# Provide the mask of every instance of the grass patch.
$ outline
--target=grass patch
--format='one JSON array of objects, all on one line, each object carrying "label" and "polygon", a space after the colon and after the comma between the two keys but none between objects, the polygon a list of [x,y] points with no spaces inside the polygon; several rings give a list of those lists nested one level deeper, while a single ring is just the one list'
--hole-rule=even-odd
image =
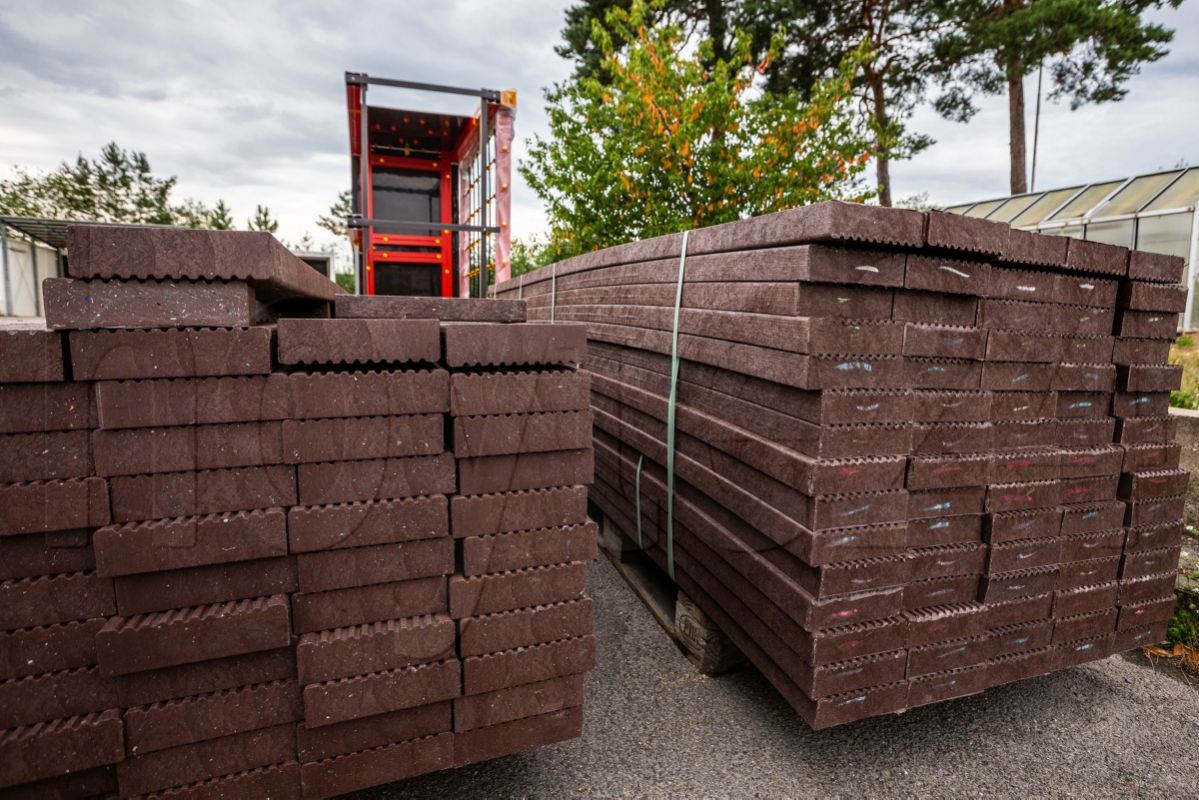
[{"label": "grass patch", "polygon": [[1171,347],[1169,357],[1169,363],[1183,366],[1183,374],[1180,389],[1171,392],[1170,399],[1171,406],[1186,409],[1199,409],[1199,348],[1194,347],[1194,340],[1191,335],[1183,334],[1178,337]]},{"label": "grass patch", "polygon": [[1199,648],[1199,600],[1190,594],[1180,593],[1177,600],[1175,615],[1170,621],[1167,628],[1167,641],[1172,644],[1181,644],[1190,648]]},{"label": "grass patch", "polygon": [[1170,394],[1170,407],[1192,410],[1199,409],[1199,395],[1194,391],[1173,390]]}]

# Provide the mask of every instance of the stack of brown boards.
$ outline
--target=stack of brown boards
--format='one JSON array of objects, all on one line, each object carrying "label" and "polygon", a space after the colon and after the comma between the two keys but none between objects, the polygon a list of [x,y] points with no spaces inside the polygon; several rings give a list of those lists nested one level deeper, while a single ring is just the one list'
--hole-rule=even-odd
[{"label": "stack of brown boards", "polygon": [[816,729],[959,697],[1159,640],[1170,612],[1185,482],[1166,409],[1179,370],[1164,365],[1182,299],[1182,260],[1025,231],[966,217],[832,202],[592,252],[497,285],[497,298],[526,300],[531,320],[587,323],[596,462],[592,501],[657,561]]},{"label": "stack of brown boards", "polygon": [[[46,324],[3,323],[0,339],[0,584],[6,603],[0,619],[0,793],[7,797],[167,796],[326,797],[567,739],[580,734],[583,675],[591,666],[591,617],[578,562],[594,553],[594,527],[580,514],[592,475],[587,383],[576,369],[585,349],[583,329],[526,323],[523,303],[349,297],[265,234],[76,225],[69,230],[69,276],[45,281]],[[506,597],[524,598],[509,617],[564,605],[572,610],[559,638],[586,649],[572,661],[534,656],[513,625],[467,627]],[[490,384],[463,396],[487,409],[451,414],[451,378],[507,377],[496,358],[521,366],[510,374],[529,391],[497,394]],[[482,342],[507,341],[501,353],[442,332],[447,320],[483,320]],[[486,502],[474,515],[475,534],[458,536],[450,512],[458,499]],[[471,596],[453,586],[494,577],[504,586]],[[556,570],[570,579],[545,581]]]},{"label": "stack of brown boards", "polygon": [[492,301],[431,301],[427,299],[358,297],[335,303],[337,318],[403,318],[430,312],[440,316],[443,362],[449,373],[447,437],[457,468],[457,489],[450,501],[450,528],[457,551],[457,567],[449,580],[448,611],[458,629],[457,651],[462,663],[461,695],[453,700],[453,766],[461,766],[580,736],[586,675],[595,665],[591,602],[585,593],[585,565],[596,553],[595,525],[586,517],[586,499],[593,469],[587,376],[579,370],[586,348],[584,326],[525,323],[524,303]]}]

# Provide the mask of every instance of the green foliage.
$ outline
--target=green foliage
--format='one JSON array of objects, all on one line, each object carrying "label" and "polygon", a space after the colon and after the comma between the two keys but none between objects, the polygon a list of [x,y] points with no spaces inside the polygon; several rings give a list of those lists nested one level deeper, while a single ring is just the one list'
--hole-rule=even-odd
[{"label": "green foliage", "polygon": [[867,120],[874,135],[877,186],[882,205],[891,205],[890,161],[910,158],[935,143],[930,136],[910,130],[908,120],[925,97],[928,87],[948,65],[934,57],[935,44],[958,24],[946,9],[952,0],[864,0],[852,4],[838,0],[759,0],[747,3],[766,14],[786,21],[786,50],[770,78],[769,87],[798,86],[830,74],[850,54],[865,42],[870,54],[854,74],[854,88],[860,114]]},{"label": "green foliage", "polygon": [[1126,81],[1138,72],[1142,63],[1155,61],[1166,55],[1174,31],[1142,18],[1147,11],[1180,5],[1181,0],[955,0],[949,4],[952,15],[963,22],[955,33],[940,40],[935,50],[939,59],[955,65],[946,80],[944,93],[935,103],[937,110],[949,118],[964,121],[975,114],[974,93],[995,94],[1005,90],[1009,79],[1024,77],[1044,62],[1051,80],[1050,100],[1068,99],[1073,110],[1085,104],[1120,100],[1127,94]]},{"label": "green foliage", "polygon": [[[562,57],[575,62],[575,78],[589,77],[605,81],[603,66],[605,56],[591,35],[595,22],[603,23],[611,9],[618,8],[627,11],[631,8],[633,0],[585,0],[567,8],[565,12],[565,25],[561,33],[563,43],[555,47],[555,52]],[[653,26],[658,21],[657,16],[665,19],[677,8],[686,8],[698,4],[689,0],[681,0],[681,2],[660,3],[647,10],[646,24]],[[616,38],[614,44],[621,48],[627,43]]]},{"label": "green foliage", "polygon": [[[628,241],[737,219],[831,198],[860,199],[866,195],[857,179],[872,154],[869,142],[847,107],[854,71],[867,54],[863,49],[842,64],[836,76],[814,88],[808,104],[796,93],[759,92],[755,84],[759,65],[753,62],[748,35],[738,35],[730,61],[716,59],[711,67],[712,45],[707,39],[688,49],[682,29],[674,24],[646,25],[647,4],[635,0],[628,11],[612,8],[605,25],[594,24],[593,35],[608,81],[581,76],[552,87],[546,94],[550,139],[535,137],[520,171],[547,207],[550,224],[550,257],[555,259]],[[782,49],[782,38],[775,38],[772,53]]]},{"label": "green foliage", "polygon": [[928,192],[923,192],[902,198],[895,202],[895,207],[919,211],[924,211],[933,210],[937,207],[930,201]]},{"label": "green foliage", "polygon": [[0,213],[17,216],[53,218],[70,218],[58,209],[59,204],[51,204],[45,197],[46,192],[45,179],[31,174],[20,168],[16,168],[14,176],[9,179],[0,180]]},{"label": "green foliage", "polygon": [[1182,377],[1179,389],[1171,392],[1171,405],[1178,408],[1199,409],[1199,351],[1188,343],[1189,336],[1183,335],[1171,346],[1168,358],[1168,363],[1182,366]]},{"label": "green foliage", "polygon": [[249,230],[267,232],[273,234],[277,232],[279,225],[278,221],[273,217],[268,206],[258,204],[256,208],[254,217],[247,220],[247,227]]},{"label": "green foliage", "polygon": [[1175,613],[1167,627],[1167,641],[1172,644],[1181,644],[1193,648],[1199,648],[1199,601],[1192,595],[1184,593],[1179,593]]},{"label": "green foliage", "polygon": [[347,190],[338,194],[337,198],[327,213],[318,217],[316,222],[317,226],[340,238],[347,236],[347,218],[351,212],[351,192]]},{"label": "green foliage", "polygon": [[[776,32],[787,18],[779,14],[779,6],[792,5],[771,0],[764,3],[747,0],[720,2],[716,0],[658,0],[645,4],[643,21],[649,28],[671,23],[686,31],[689,42],[693,35],[705,37],[711,42],[711,51],[702,56],[704,66],[710,68],[719,60],[729,60],[741,32],[749,35],[754,61],[761,60],[765,55]],[[626,13],[632,10],[634,0],[583,0],[565,11],[565,26],[562,31],[563,43],[554,49],[559,55],[576,62],[575,77],[594,77],[606,83],[608,78],[602,50],[592,35],[594,23],[606,24],[608,12],[616,8]],[[614,44],[619,50],[630,42],[621,30],[609,30]],[[801,89],[805,91],[810,88],[811,81]]]},{"label": "green foliage", "polygon": [[1175,342],[1175,346],[1179,348],[1189,348],[1193,346],[1194,342],[1193,337],[1188,334],[1183,334],[1178,336]]},{"label": "green foliage", "polygon": [[341,288],[350,293],[354,293],[355,289],[355,275],[351,272],[338,272],[334,274],[334,280]]},{"label": "green foliage", "polygon": [[[880,203],[890,205],[889,161],[911,157],[933,143],[931,137],[911,131],[906,124],[930,84],[946,66],[933,58],[933,44],[957,22],[946,11],[952,0],[864,0],[850,4],[839,0],[736,0],[727,3],[708,0],[660,0],[645,10],[644,21],[649,28],[670,23],[686,31],[688,46],[700,35],[712,43],[708,52],[700,54],[700,62],[709,69],[719,60],[730,61],[744,44],[754,62],[761,62],[767,90],[781,95],[797,91],[804,101],[811,100],[823,81],[839,79],[846,59],[857,61],[851,80],[859,114],[872,130]],[[632,0],[585,0],[567,9],[563,43],[556,52],[576,62],[576,76],[608,81],[601,49],[588,27],[611,10],[630,10]],[[612,30],[611,36],[618,49],[632,41],[621,30]],[[858,58],[863,42],[868,46],[866,58]]]},{"label": "green foliage", "polygon": [[211,215],[211,211],[203,204],[193,199],[188,199],[175,208],[173,224],[189,228],[204,228],[208,226]]},{"label": "green foliage", "polygon": [[63,162],[53,171],[41,175],[17,166],[12,178],[0,180],[0,213],[47,218],[122,223],[176,225],[188,227],[214,227],[213,222],[224,218],[215,216],[220,209],[227,218],[228,209],[221,200],[214,210],[191,198],[174,205],[171,196],[177,181],[174,176],[163,178],[155,176],[147,157],[143,152],[122,149],[113,141],[103,147],[98,158],[89,160],[81,154],[72,162]]},{"label": "green foliage", "polygon": [[227,206],[223,200],[218,200],[218,203],[214,206],[209,215],[208,222],[208,227],[217,230],[233,230],[234,224],[231,209]]},{"label": "green foliage", "polygon": [[510,270],[513,277],[547,265],[553,261],[550,248],[536,237],[532,237],[528,241],[514,239],[511,244]]},{"label": "green foliage", "polygon": [[1168,52],[1165,46],[1174,38],[1172,29],[1144,20],[1142,14],[1165,6],[1177,7],[1182,0],[949,0],[949,11],[960,24],[934,44],[933,50],[944,68],[940,75],[943,91],[933,105],[944,117],[965,122],[976,113],[975,95],[993,95],[1006,91],[1009,98],[1010,191],[1017,194],[1027,190],[1024,76],[1043,67],[1049,75],[1049,100],[1068,99],[1072,110],[1086,104],[1120,100],[1127,94],[1126,82],[1139,71],[1141,63],[1156,61]]},{"label": "green foliage", "polygon": [[1170,406],[1177,408],[1194,410],[1199,408],[1199,393],[1192,389],[1188,390],[1183,389],[1170,391]]}]

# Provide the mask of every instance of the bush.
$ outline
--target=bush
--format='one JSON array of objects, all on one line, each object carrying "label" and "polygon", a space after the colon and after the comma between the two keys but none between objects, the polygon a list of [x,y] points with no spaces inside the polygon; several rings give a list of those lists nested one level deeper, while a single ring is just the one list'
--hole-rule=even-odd
[{"label": "bush", "polygon": [[1194,340],[1192,336],[1188,334],[1182,334],[1176,339],[1175,346],[1181,348],[1189,348],[1193,346]]}]

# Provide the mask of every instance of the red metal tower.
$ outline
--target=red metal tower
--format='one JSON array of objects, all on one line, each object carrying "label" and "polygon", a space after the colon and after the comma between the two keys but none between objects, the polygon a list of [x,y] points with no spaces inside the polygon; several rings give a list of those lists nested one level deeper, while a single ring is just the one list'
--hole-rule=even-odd
[{"label": "red metal tower", "polygon": [[[372,77],[362,73],[346,72],[352,178],[352,214],[349,220],[351,241],[355,248],[358,293],[439,296],[485,296],[488,283],[505,279],[509,272],[510,234],[509,226],[512,125],[515,109],[515,91],[471,89]],[[481,107],[473,117],[366,105],[367,86],[374,85],[479,97]]]}]

